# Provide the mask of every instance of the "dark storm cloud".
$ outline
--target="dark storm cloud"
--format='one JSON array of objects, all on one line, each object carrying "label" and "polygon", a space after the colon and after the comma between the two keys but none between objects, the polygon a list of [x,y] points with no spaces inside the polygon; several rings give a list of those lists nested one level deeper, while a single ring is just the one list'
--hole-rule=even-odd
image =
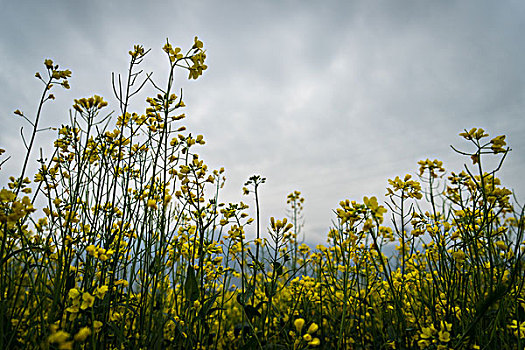
[{"label": "dark storm cloud", "polygon": [[185,90],[189,130],[206,135],[207,144],[201,153],[212,167],[225,166],[229,177],[223,200],[238,202],[243,182],[255,172],[269,179],[262,191],[263,217],[284,215],[285,195],[298,188],[306,198],[306,229],[309,241],[319,241],[323,237],[332,217],[331,210],[344,198],[361,200],[363,195],[377,195],[382,201],[388,178],[417,171],[417,161],[428,157],[442,159],[451,171],[459,169],[463,161],[452,152],[448,145],[466,145],[456,136],[463,129],[481,125],[493,135],[506,134],[514,150],[502,175],[506,183],[524,197],[519,175],[524,169],[523,112],[525,105],[525,73],[521,67],[525,49],[521,36],[525,29],[525,6],[521,2],[457,1],[277,1],[254,2],[238,1],[205,2],[121,1],[25,1],[11,2],[3,1],[0,28],[2,32],[0,78],[4,86],[0,101],[2,117],[6,125],[0,132],[1,143],[6,146],[18,142],[19,121],[7,118],[14,108],[34,109],[39,90],[31,75],[41,67],[43,58],[51,56],[64,66],[73,70],[72,91],[58,93],[56,103],[48,108],[48,124],[67,121],[66,110],[73,98],[98,93],[111,100],[110,72],[125,72],[128,51],[135,42],[153,48],[144,69],[156,71],[154,78],[161,80],[165,60],[160,49],[167,36],[175,45],[190,46],[195,34],[202,38],[208,51],[209,69],[197,83],[179,81]]}]

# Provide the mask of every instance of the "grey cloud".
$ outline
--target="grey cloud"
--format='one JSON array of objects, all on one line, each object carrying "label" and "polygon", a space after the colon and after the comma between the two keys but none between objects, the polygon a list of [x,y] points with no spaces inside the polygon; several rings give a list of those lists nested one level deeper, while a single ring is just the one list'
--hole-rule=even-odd
[{"label": "grey cloud", "polygon": [[[192,132],[204,134],[208,142],[201,155],[213,167],[225,166],[229,177],[224,193],[225,201],[239,201],[243,182],[255,172],[269,178],[263,189],[263,217],[284,215],[286,194],[298,188],[306,196],[305,229],[310,240],[321,241],[333,215],[331,211],[344,198],[361,200],[363,195],[376,195],[382,201],[387,178],[417,171],[417,160],[424,158],[440,158],[450,170],[462,167],[462,161],[448,146],[465,144],[456,136],[463,129],[480,125],[495,135],[505,133],[514,150],[501,176],[523,196],[524,189],[518,176],[523,171],[525,76],[521,67],[525,46],[521,38],[525,28],[524,5],[519,2],[461,1],[406,1],[281,1],[247,2],[236,1],[206,2],[185,1],[168,4],[162,1],[20,2],[3,3],[0,28],[4,34],[0,42],[1,58],[0,79],[6,88],[0,99],[3,122],[15,108],[34,108],[39,91],[32,74],[42,66],[42,59],[51,55],[61,64],[73,70],[72,91],[57,93],[57,102],[47,110],[49,124],[66,122],[71,99],[99,92],[111,101],[110,72],[125,72],[128,51],[135,42],[153,49],[144,66],[145,71],[155,70],[155,78],[160,80],[166,69],[161,47],[167,36],[175,45],[190,46],[195,34],[202,38],[208,50],[208,70],[198,82],[178,80],[183,88],[189,117],[186,123]],[[1,144],[14,144],[19,125],[15,119],[8,119],[6,128],[0,131]],[[135,106],[140,109],[144,102],[138,100]]]}]

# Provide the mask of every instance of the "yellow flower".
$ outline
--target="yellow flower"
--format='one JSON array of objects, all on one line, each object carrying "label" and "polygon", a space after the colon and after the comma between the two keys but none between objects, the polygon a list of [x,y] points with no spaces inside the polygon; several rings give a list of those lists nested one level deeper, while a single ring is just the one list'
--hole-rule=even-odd
[{"label": "yellow flower", "polygon": [[463,251],[459,250],[458,251],[454,251],[452,254],[453,258],[458,261],[461,262],[465,260],[465,253]]},{"label": "yellow flower", "polygon": [[506,145],[506,142],[504,141],[506,136],[505,135],[501,135],[494,138],[490,141],[492,143],[491,148],[494,153],[500,153],[505,152],[505,149],[502,147]]},{"label": "yellow flower", "polygon": [[435,334],[437,330],[435,329],[433,325],[429,326],[431,327],[426,327],[422,328],[422,334],[419,336],[424,339],[428,339],[433,337],[433,334]]},{"label": "yellow flower", "polygon": [[316,332],[318,329],[319,328],[317,324],[316,323],[312,323],[309,327],[307,331],[308,334],[312,334]]},{"label": "yellow flower", "polygon": [[446,331],[440,330],[438,334],[440,342],[441,341],[446,343],[450,341],[450,333]]},{"label": "yellow flower", "polygon": [[97,320],[93,321],[93,327],[96,333],[99,332],[103,325],[104,324],[100,321]]},{"label": "yellow flower", "polygon": [[513,332],[515,336],[519,337],[521,339],[525,338],[525,321],[518,324],[518,321],[516,320],[512,320],[512,324],[508,326],[507,327],[514,330]]},{"label": "yellow flower", "polygon": [[99,257],[99,258],[101,261],[105,261],[108,260],[108,256],[104,254],[100,254]]},{"label": "yellow flower", "polygon": [[79,332],[74,336],[74,340],[77,341],[81,342],[87,339],[87,337],[91,335],[91,329],[88,327],[84,327],[79,330]]},{"label": "yellow flower", "polygon": [[129,285],[128,281],[127,281],[123,279],[119,280],[114,283],[116,287],[118,285],[124,285],[122,286],[127,287]]},{"label": "yellow flower", "polygon": [[79,298],[74,298],[73,301],[72,305],[70,307],[66,308],[66,311],[72,313],[77,313],[81,310],[79,310],[80,303]]},{"label": "yellow flower", "polygon": [[112,321],[116,321],[120,320],[121,316],[122,315],[118,312],[114,311],[112,311],[110,315],[110,320]]},{"label": "yellow flower", "polygon": [[202,41],[199,40],[197,36],[195,36],[194,40],[194,44],[192,48],[193,49],[200,49],[198,48],[202,49],[203,48],[203,44]]},{"label": "yellow flower", "polygon": [[450,332],[452,328],[452,324],[445,321],[441,321],[441,330],[445,330]]},{"label": "yellow flower", "polygon": [[94,256],[96,255],[96,247],[94,245],[90,245],[86,247],[86,250],[89,255]]},{"label": "yellow flower", "polygon": [[84,310],[90,307],[92,307],[95,299],[92,295],[86,292],[87,293],[83,293],[82,298],[82,300],[81,309]]},{"label": "yellow flower", "polygon": [[294,321],[294,325],[298,333],[300,333],[305,323],[305,320],[303,318],[299,318]]},{"label": "yellow flower", "polygon": [[465,138],[467,140],[471,140],[475,139],[478,140],[485,137],[489,136],[490,135],[486,134],[482,128],[476,129],[478,128],[473,128],[469,131],[466,131],[466,130],[458,135],[461,136]]},{"label": "yellow flower", "polygon": [[424,349],[430,345],[431,343],[430,341],[423,339],[422,339],[418,341],[418,346],[421,348],[419,349]]},{"label": "yellow flower", "polygon": [[307,343],[309,344],[307,345],[314,346],[319,346],[320,344],[320,340],[319,338],[315,338],[313,339]]},{"label": "yellow flower", "polygon": [[60,344],[66,342],[66,341],[70,336],[70,334],[64,331],[60,330],[55,333],[51,334],[48,338],[49,343],[58,343]]},{"label": "yellow flower", "polygon": [[507,247],[504,241],[500,240],[499,240],[495,243],[498,248],[502,250],[506,250],[507,248]]},{"label": "yellow flower", "polygon": [[69,290],[68,294],[69,298],[74,299],[75,299],[80,296],[80,293],[78,289],[74,288],[73,288]]},{"label": "yellow flower", "polygon": [[58,348],[60,350],[72,350],[73,348],[73,341],[69,341],[67,342],[61,343]]},{"label": "yellow flower", "polygon": [[155,200],[153,199],[149,199],[147,202],[147,206],[150,208],[155,209],[157,209],[157,205]]},{"label": "yellow flower", "polygon": [[108,286],[104,285],[103,286],[97,287],[97,289],[95,293],[96,297],[100,298],[98,299],[103,299],[108,290]]},{"label": "yellow flower", "polygon": [[53,67],[53,61],[50,59],[45,59],[44,61],[44,65],[45,65],[47,69],[52,69]]}]

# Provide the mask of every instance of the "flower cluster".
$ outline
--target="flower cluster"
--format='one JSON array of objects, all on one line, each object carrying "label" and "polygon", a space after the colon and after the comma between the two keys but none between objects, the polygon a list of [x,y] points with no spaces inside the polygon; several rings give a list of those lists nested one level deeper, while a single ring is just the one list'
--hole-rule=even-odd
[{"label": "flower cluster", "polygon": [[[476,168],[446,175],[441,160],[420,160],[418,181],[409,174],[389,180],[385,204],[374,196],[340,202],[324,245],[308,246],[302,227],[305,199],[298,190],[287,196],[287,217],[270,219],[265,234],[259,214],[259,192],[266,179],[255,174],[244,184],[243,193],[254,198],[255,218],[251,218],[248,203],[221,203],[218,195],[225,182],[224,169],[211,170],[196,152],[205,142],[203,135],[191,135],[181,123],[185,116],[183,99],[173,92],[174,69],[188,69],[190,79],[196,79],[206,70],[204,45],[197,37],[187,53],[167,42],[163,49],[169,60],[170,75],[163,89],[147,75],[138,90],[151,82],[156,94],[148,98],[144,115],[128,110],[142,71],[137,68],[149,51],[137,44],[132,51],[127,89],[115,89],[121,107],[115,121],[99,114],[109,104],[99,95],[74,100],[71,125],[58,127],[52,157],[40,159],[33,183],[25,174],[31,145],[20,176],[11,178],[0,194],[0,348],[89,349],[268,349],[438,349],[521,348],[525,341],[525,297],[523,267],[525,249],[523,208],[511,202],[512,192],[502,185],[496,171],[483,172],[482,156],[504,158],[508,151],[504,135],[485,141],[489,134],[478,128],[459,134],[477,148],[460,154],[470,156]],[[68,87],[69,70],[61,70],[50,60],[44,61],[49,77],[45,82],[42,104],[52,98],[48,91],[53,83]],[[37,115],[32,128],[39,130]],[[15,114],[28,120],[18,109]]]}]

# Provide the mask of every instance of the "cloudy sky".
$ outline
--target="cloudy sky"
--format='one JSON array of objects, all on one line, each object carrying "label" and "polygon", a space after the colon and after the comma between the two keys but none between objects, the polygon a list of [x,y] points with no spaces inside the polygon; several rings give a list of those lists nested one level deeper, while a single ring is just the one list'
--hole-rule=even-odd
[{"label": "cloudy sky", "polygon": [[[339,201],[374,195],[383,201],[388,178],[417,172],[417,160],[429,158],[442,160],[448,171],[460,170],[464,160],[451,150],[450,145],[472,149],[456,135],[466,128],[483,127],[493,136],[505,134],[512,150],[500,175],[506,186],[514,190],[523,204],[525,191],[521,176],[525,171],[525,74],[524,63],[525,3],[521,1],[432,1],[428,0],[342,1],[285,0],[281,1],[156,1],[0,0],[0,114],[1,118],[0,145],[13,157],[1,171],[2,187],[9,172],[19,172],[22,144],[19,134],[22,121],[12,116],[12,110],[21,109],[28,115],[34,114],[42,85],[32,75],[43,70],[42,59],[51,58],[62,67],[72,69],[71,90],[56,91],[57,101],[46,106],[43,125],[59,125],[68,121],[68,109],[75,98],[101,94],[117,108],[111,89],[111,72],[124,73],[133,43],[153,49],[142,67],[159,79],[165,71],[166,59],[161,49],[167,37],[174,45],[189,48],[196,34],[205,43],[209,68],[199,80],[188,82],[182,72],[177,83],[184,88],[188,130],[204,134],[207,143],[200,155],[213,168],[226,167],[228,181],[221,198],[226,202],[253,201],[242,196],[241,188],[248,177],[256,173],[268,178],[261,190],[262,214],[265,221],[271,216],[284,217],[287,194],[298,189],[305,197],[305,238],[310,244],[323,241]],[[137,109],[142,108],[144,101],[136,101]],[[43,133],[41,139],[54,137]]]}]

